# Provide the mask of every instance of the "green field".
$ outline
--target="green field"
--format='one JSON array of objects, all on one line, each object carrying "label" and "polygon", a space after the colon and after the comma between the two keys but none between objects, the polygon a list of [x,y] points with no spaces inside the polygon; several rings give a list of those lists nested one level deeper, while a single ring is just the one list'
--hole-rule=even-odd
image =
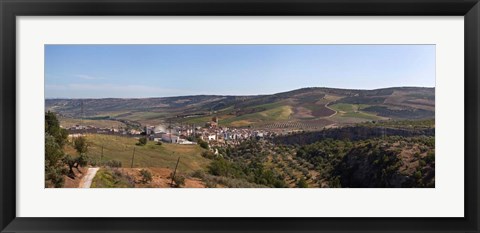
[{"label": "green field", "polygon": [[100,160],[103,146],[103,156],[102,161],[113,160],[117,160],[121,162],[123,167],[130,167],[133,153],[135,147],[135,154],[133,167],[149,167],[174,168],[178,158],[180,157],[180,161],[178,169],[182,172],[191,172],[199,169],[203,169],[209,164],[209,160],[202,157],[201,154],[204,150],[197,145],[184,145],[163,143],[162,145],[158,145],[154,142],[148,142],[148,144],[144,146],[137,146],[138,139],[132,138],[108,135],[92,134],[86,136],[89,144],[89,149],[88,156],[93,159]]},{"label": "green field", "polygon": [[386,120],[386,118],[382,117],[369,113],[361,111],[364,108],[369,107],[369,105],[361,104],[353,104],[340,103],[329,106],[327,106],[334,110],[338,112],[337,113],[336,115],[332,117],[332,119],[341,123],[358,123],[366,121],[381,120]]},{"label": "green field", "polygon": [[259,112],[252,113],[226,119],[219,123],[229,126],[234,126],[239,127],[251,125],[256,123],[267,122],[267,123],[277,121],[283,120],[287,120],[292,113],[291,107],[285,105],[270,109]]},{"label": "green field", "polygon": [[100,128],[122,128],[127,126],[123,123],[118,121],[102,119],[97,120],[89,119],[79,119],[73,118],[59,117],[59,119],[60,123],[63,127],[68,128],[72,127],[76,125],[91,125]]},{"label": "green field", "polygon": [[[245,114],[238,116],[233,115],[232,109],[230,108],[217,112],[216,116],[217,115],[219,119],[219,123],[221,126],[236,127],[244,127],[258,123],[269,123],[271,122],[288,120],[290,116],[293,112],[291,106],[278,103],[272,103],[270,104],[265,104],[253,106],[245,109],[261,108],[265,110],[262,111]],[[207,122],[211,121],[212,116],[202,116],[204,117],[187,118],[184,122],[186,123],[203,125]]]},{"label": "green field", "polygon": [[354,112],[359,111],[364,108],[369,107],[369,105],[361,104],[353,104],[340,103],[336,104],[329,106],[330,108],[340,112]]}]

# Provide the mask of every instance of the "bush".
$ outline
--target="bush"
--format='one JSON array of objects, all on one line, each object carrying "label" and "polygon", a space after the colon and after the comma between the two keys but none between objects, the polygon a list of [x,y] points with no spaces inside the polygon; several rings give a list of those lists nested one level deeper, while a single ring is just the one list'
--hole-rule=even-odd
[{"label": "bush", "polygon": [[192,173],[191,174],[192,177],[200,178],[201,179],[205,177],[205,172],[201,170],[197,170]]},{"label": "bush", "polygon": [[202,157],[209,159],[214,159],[216,156],[213,152],[209,151],[205,151],[201,153]]},{"label": "bush", "polygon": [[217,187],[217,183],[215,181],[211,180],[207,180],[205,183],[205,186],[208,188],[215,188]]},{"label": "bush", "polygon": [[139,143],[138,141],[137,145],[143,146],[147,144],[147,139],[145,137],[141,137],[140,139],[139,137]]},{"label": "bush", "polygon": [[104,169],[100,169],[97,173],[92,182],[91,188],[134,188],[135,186],[135,179],[131,176],[127,174],[122,173],[120,169],[110,168],[106,168]]},{"label": "bush", "polygon": [[103,162],[104,166],[111,167],[111,168],[115,168],[122,167],[122,163],[120,161],[114,160],[110,160]]},{"label": "bush", "polygon": [[414,173],[414,177],[418,180],[422,178],[422,172],[421,171],[417,171]]},{"label": "bush", "polygon": [[435,162],[435,153],[433,152],[428,152],[426,157],[425,158],[426,162],[430,164],[431,163]]},{"label": "bush", "polygon": [[47,187],[52,186],[56,188],[60,188],[63,187],[64,182],[64,178],[63,174],[67,173],[66,172],[64,168],[51,166],[45,166],[45,178],[46,182],[45,183],[45,187]]},{"label": "bush", "polygon": [[424,166],[426,166],[426,162],[423,160],[419,160],[419,165],[423,167]]},{"label": "bush", "polygon": [[185,185],[185,177],[183,176],[176,175],[173,179],[174,183],[175,183],[174,187],[180,187]]},{"label": "bush", "polygon": [[223,159],[214,160],[209,166],[208,164],[208,170],[210,174],[217,176],[228,176],[237,173],[236,168],[232,163],[224,159]]},{"label": "bush", "polygon": [[206,142],[199,138],[197,141],[197,142],[200,146],[201,147],[205,149],[209,149],[209,147],[208,142]]},{"label": "bush", "polygon": [[342,187],[341,184],[339,177],[335,177],[331,182],[330,180],[329,187],[332,188],[340,188]]},{"label": "bush", "polygon": [[304,178],[303,177],[297,182],[296,187],[299,188],[308,188],[308,185]]},{"label": "bush", "polygon": [[144,184],[151,182],[153,179],[152,173],[149,171],[145,169],[141,169],[139,172],[142,179],[139,181]]},{"label": "bush", "polygon": [[85,137],[78,137],[74,139],[73,142],[75,150],[80,154],[84,154],[87,153],[88,149],[88,146],[87,141]]}]

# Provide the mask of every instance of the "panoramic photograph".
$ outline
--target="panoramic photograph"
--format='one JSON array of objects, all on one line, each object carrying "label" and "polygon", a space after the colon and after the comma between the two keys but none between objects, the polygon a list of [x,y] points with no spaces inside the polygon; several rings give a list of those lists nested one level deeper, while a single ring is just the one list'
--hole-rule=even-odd
[{"label": "panoramic photograph", "polygon": [[435,188],[435,45],[202,45],[45,45],[45,188]]}]

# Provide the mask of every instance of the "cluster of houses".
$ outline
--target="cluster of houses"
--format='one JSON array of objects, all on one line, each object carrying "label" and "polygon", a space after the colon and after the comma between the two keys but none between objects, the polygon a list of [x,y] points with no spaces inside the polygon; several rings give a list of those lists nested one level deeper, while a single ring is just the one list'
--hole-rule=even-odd
[{"label": "cluster of houses", "polygon": [[255,137],[260,138],[271,136],[271,132],[263,130],[255,130],[248,128],[233,128],[221,127],[219,126],[217,117],[213,117],[211,121],[206,123],[204,127],[183,124],[166,126],[162,125],[152,126],[146,126],[141,130],[131,129],[103,128],[99,128],[92,126],[87,126],[77,125],[66,129],[72,137],[85,134],[106,134],[136,137],[146,137],[152,141],[187,145],[196,144],[195,138],[199,138],[212,144],[236,144],[244,140]]},{"label": "cluster of houses", "polygon": [[[158,142],[162,142],[180,144],[188,145],[189,144],[196,144],[196,142],[189,141],[186,137],[184,137],[185,133],[182,133],[182,129],[178,127],[174,127],[172,126],[166,127],[162,125],[157,125],[159,126],[145,126],[143,131],[145,136],[148,137],[149,140]],[[188,133],[194,132],[193,131],[193,130],[189,128]]]},{"label": "cluster of houses", "polygon": [[145,127],[146,135],[149,135],[149,139],[155,141],[161,141],[169,143],[188,144],[196,144],[196,142],[189,141],[188,139],[199,138],[212,144],[234,144],[253,137],[260,138],[271,136],[270,132],[263,130],[254,130],[247,128],[236,128],[220,127],[218,123],[218,118],[214,117],[213,116],[212,121],[206,123],[204,127],[192,125],[181,125],[165,127],[161,126],[149,126]]}]

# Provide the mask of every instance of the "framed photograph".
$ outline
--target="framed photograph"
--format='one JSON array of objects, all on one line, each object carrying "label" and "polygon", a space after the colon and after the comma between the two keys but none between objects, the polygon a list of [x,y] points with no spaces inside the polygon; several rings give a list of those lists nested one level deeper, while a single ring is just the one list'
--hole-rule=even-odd
[{"label": "framed photograph", "polygon": [[480,6],[477,1],[432,0],[406,1],[235,1],[83,1],[18,1],[2,0],[1,5],[1,101],[0,225],[1,232],[274,232],[370,232],[479,232],[479,179],[478,138]]}]

